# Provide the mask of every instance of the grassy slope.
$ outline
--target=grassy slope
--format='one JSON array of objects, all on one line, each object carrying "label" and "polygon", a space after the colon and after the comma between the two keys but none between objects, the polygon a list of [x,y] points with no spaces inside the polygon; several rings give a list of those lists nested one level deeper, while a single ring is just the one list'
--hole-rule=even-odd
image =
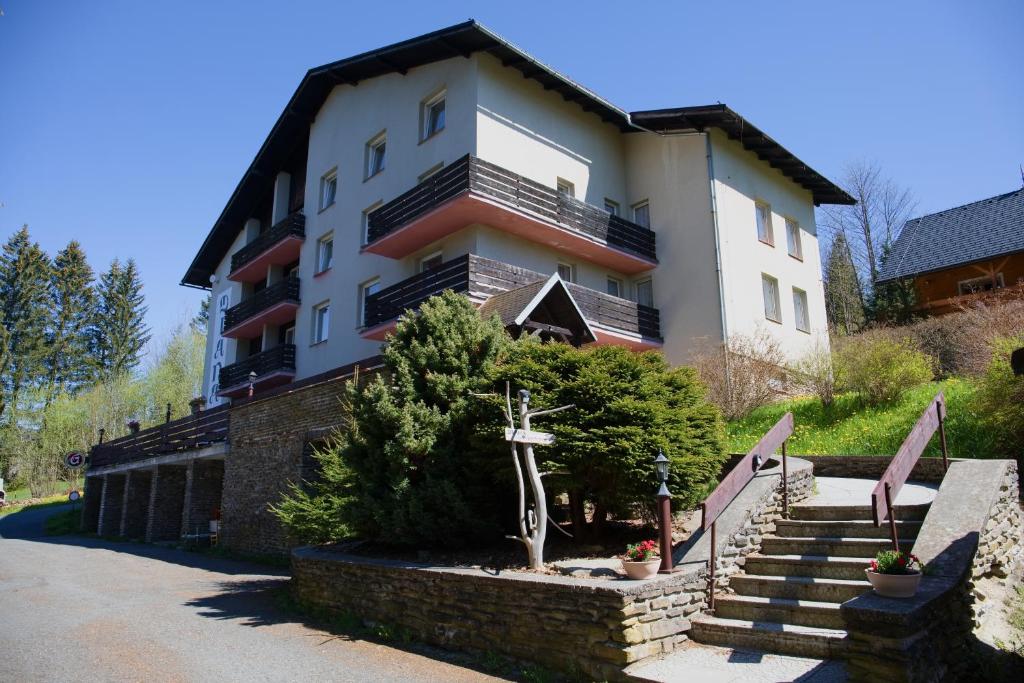
[{"label": "grassy slope", "polygon": [[[973,403],[976,388],[971,382],[960,379],[951,379],[941,382],[934,382],[909,390],[902,399],[892,404],[874,407],[864,405],[856,395],[848,394],[838,397],[834,405],[826,410],[816,398],[797,399],[761,408],[745,418],[727,425],[729,452],[745,452],[787,411],[793,411],[796,427],[794,436],[789,443],[789,452],[795,454],[894,454],[918,418],[938,391],[944,390],[947,402],[946,430],[950,454],[954,457],[992,457],[994,450],[990,431],[983,426]],[[940,456],[938,441],[935,437],[924,455]]]},{"label": "grassy slope", "polygon": [[42,507],[59,505],[67,502],[67,497],[63,495],[56,495],[40,499],[40,501],[32,505],[19,504],[17,503],[0,507],[0,517],[17,512],[19,512],[30,507]]}]

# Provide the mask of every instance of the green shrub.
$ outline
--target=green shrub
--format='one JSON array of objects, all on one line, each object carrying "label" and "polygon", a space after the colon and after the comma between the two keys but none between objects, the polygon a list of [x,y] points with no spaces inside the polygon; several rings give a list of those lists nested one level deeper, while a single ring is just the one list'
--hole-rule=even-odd
[{"label": "green shrub", "polygon": [[995,436],[997,448],[1001,454],[1012,457],[1018,457],[1024,450],[1024,376],[1015,376],[1010,365],[1010,355],[1014,349],[1024,347],[1024,335],[1011,338],[999,338],[993,344],[994,348],[988,368],[979,381],[978,404],[982,419],[991,429]]},{"label": "green shrub", "polygon": [[851,337],[843,341],[834,358],[837,382],[843,389],[856,392],[870,404],[877,404],[895,401],[907,390],[929,381],[933,378],[932,360],[908,339],[895,339],[884,337]]}]

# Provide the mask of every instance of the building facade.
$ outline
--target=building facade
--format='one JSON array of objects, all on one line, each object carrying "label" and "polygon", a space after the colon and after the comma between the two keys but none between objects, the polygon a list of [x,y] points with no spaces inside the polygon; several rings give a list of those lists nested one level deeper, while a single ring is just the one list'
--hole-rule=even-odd
[{"label": "building facade", "polygon": [[848,196],[725,105],[627,113],[547,67],[473,21],[309,71],[191,265],[182,284],[210,289],[213,298],[204,389],[210,404],[257,392],[317,375],[375,354],[401,312],[450,287],[476,301],[556,275],[573,284],[572,294],[599,342],[658,349],[674,364],[685,363],[700,346],[765,329],[793,358],[828,338],[813,206],[853,201]]}]

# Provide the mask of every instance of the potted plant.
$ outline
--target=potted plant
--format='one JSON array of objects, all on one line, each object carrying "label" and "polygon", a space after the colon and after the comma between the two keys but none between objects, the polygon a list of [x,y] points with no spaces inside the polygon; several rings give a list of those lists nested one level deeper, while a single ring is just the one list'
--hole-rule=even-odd
[{"label": "potted plant", "polygon": [[127,426],[128,426],[131,434],[137,434],[140,430],[140,424],[138,420],[133,419],[128,422]]},{"label": "potted plant", "polygon": [[655,576],[659,569],[661,562],[657,548],[657,543],[653,540],[647,540],[634,544],[628,545],[621,562],[624,571],[629,579],[646,579]]},{"label": "potted plant", "polygon": [[918,559],[915,555],[895,550],[885,550],[879,552],[865,571],[868,579],[877,594],[885,597],[902,598],[913,597],[917,591],[922,575]]}]

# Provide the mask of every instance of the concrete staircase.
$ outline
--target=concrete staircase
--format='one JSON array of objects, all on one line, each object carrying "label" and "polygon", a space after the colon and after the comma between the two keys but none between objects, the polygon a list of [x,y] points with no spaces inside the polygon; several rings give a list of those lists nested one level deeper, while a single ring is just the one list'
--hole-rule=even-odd
[{"label": "concrete staircase", "polygon": [[[760,552],[746,557],[743,572],[729,577],[729,587],[716,593],[714,614],[705,614],[694,620],[690,636],[695,642],[741,649],[759,650],[781,654],[826,659],[840,656],[847,635],[840,614],[840,604],[871,589],[863,571],[877,552],[889,547],[888,526],[874,527],[869,506],[795,504],[790,519],[777,521],[775,534],[763,537]],[[929,507],[924,505],[896,506],[897,528],[901,546],[910,549]]]}]

